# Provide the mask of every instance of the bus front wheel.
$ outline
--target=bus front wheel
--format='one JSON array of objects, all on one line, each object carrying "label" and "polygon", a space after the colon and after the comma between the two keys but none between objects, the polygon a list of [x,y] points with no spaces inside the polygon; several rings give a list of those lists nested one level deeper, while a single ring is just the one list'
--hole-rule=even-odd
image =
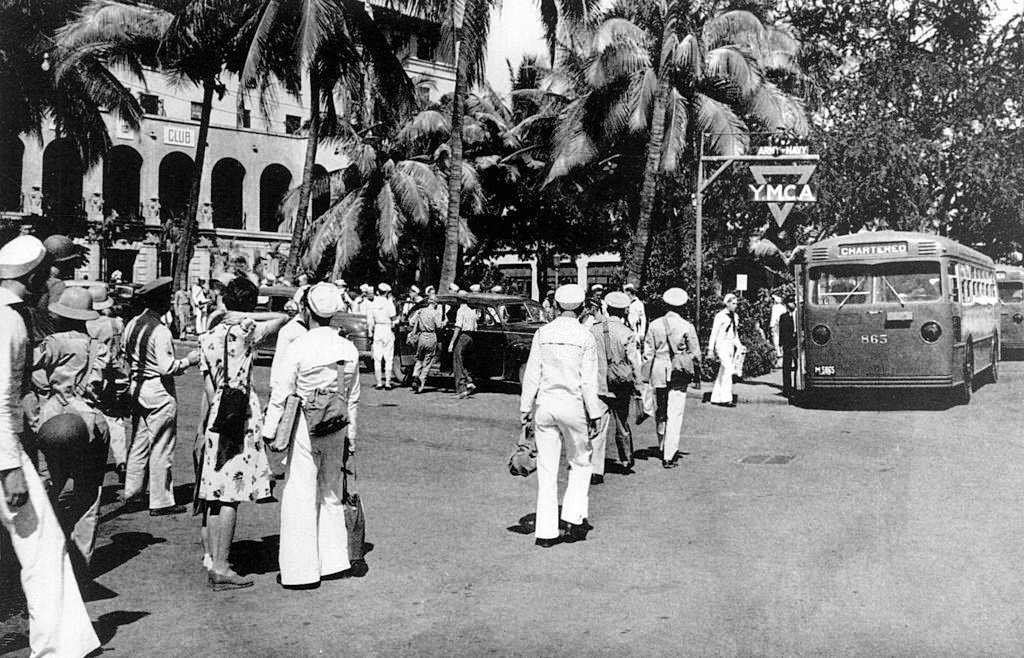
[{"label": "bus front wheel", "polygon": [[972,397],[974,383],[973,380],[974,369],[973,362],[973,350],[968,346],[963,363],[963,381],[958,391],[958,400],[960,404],[969,404]]}]

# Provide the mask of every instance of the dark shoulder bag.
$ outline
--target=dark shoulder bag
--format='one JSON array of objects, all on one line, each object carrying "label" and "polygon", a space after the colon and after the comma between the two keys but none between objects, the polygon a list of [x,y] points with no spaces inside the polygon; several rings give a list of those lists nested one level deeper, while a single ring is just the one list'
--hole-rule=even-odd
[{"label": "dark shoulder bag", "polygon": [[221,394],[216,417],[211,425],[210,430],[219,433],[229,432],[233,429],[242,428],[249,415],[249,393],[248,388],[237,388],[230,385],[230,378],[228,372],[229,361],[228,346],[230,335],[230,327],[226,328],[224,344],[224,379],[220,387]]},{"label": "dark shoulder bag", "polygon": [[[665,319],[664,323],[666,335],[666,340],[670,355],[671,361],[671,383],[676,385],[685,386],[695,379],[694,360],[688,345],[686,350],[681,352],[677,350],[678,345],[674,346],[668,322]],[[685,343],[689,341],[684,331],[683,339]]]},{"label": "dark shoulder bag", "polygon": [[303,405],[303,412],[306,418],[309,435],[314,438],[324,437],[338,432],[348,425],[348,398],[342,396],[344,389],[344,364],[337,364],[338,381],[336,390],[316,389]]}]

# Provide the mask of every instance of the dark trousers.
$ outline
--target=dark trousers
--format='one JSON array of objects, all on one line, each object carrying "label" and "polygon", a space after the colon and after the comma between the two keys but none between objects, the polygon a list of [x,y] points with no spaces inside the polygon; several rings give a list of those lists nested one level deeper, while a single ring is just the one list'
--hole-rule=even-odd
[{"label": "dark trousers", "polygon": [[783,393],[790,393],[793,389],[793,375],[795,367],[795,348],[791,347],[783,347],[782,364],[782,375]]},{"label": "dark trousers", "polygon": [[633,460],[633,439],[628,420],[629,416],[631,396],[630,391],[616,391],[616,397],[603,398],[609,409],[615,430],[615,439],[618,452],[618,459],[621,464],[630,464]]},{"label": "dark trousers", "polygon": [[470,336],[464,333],[460,332],[453,349],[453,364],[455,380],[455,388],[456,392],[462,392],[467,391],[469,386],[473,383],[473,379],[469,369],[469,361],[472,357],[473,340]]}]

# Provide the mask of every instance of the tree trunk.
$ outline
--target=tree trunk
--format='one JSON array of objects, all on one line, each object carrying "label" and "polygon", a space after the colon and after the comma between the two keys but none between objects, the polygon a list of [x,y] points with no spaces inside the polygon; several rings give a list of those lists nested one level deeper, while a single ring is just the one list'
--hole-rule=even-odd
[{"label": "tree trunk", "polygon": [[654,205],[656,198],[664,133],[669,82],[663,71],[659,79],[652,116],[652,120],[640,197],[637,221],[632,245],[625,264],[627,282],[631,283],[639,287],[643,284],[650,252],[651,225]]},{"label": "tree trunk", "polygon": [[306,226],[306,219],[310,203],[313,173],[318,147],[320,123],[320,112],[319,81],[315,70],[311,68],[309,72],[310,98],[310,115],[306,151],[302,179],[296,212],[292,228],[293,232],[284,273],[285,279],[290,279],[295,276],[301,256],[301,252],[304,245],[304,237]]},{"label": "tree trunk", "polygon": [[537,262],[538,295],[537,299],[540,301],[544,300],[548,289],[547,282],[547,273],[554,265],[553,255],[549,246],[542,242],[538,242],[537,250],[536,254]]},{"label": "tree trunk", "polygon": [[456,44],[456,76],[452,107],[449,169],[448,176],[448,209],[445,228],[445,243],[439,289],[444,292],[450,284],[454,282],[456,276],[460,237],[460,214],[462,183],[462,131],[465,96],[465,67],[463,49]]},{"label": "tree trunk", "polygon": [[175,290],[188,285],[190,263],[193,256],[198,235],[197,215],[210,121],[215,82],[215,77],[211,76],[203,80],[203,96],[201,116],[190,190],[185,216],[182,221],[173,274]]}]

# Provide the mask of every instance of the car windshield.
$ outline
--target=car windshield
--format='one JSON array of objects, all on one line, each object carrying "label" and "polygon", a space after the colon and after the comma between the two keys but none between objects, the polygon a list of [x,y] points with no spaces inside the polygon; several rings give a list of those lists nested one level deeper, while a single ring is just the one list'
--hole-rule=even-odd
[{"label": "car windshield", "polygon": [[998,283],[998,290],[1001,302],[1019,302],[1024,301],[1024,282],[1002,282]]},{"label": "car windshield", "polygon": [[883,303],[904,304],[908,303],[938,301],[942,296],[940,267],[938,262],[921,261],[884,263],[876,265],[854,265],[824,266],[813,268],[810,273],[810,300],[812,304],[830,306],[842,306],[850,304]]},{"label": "car windshield", "polygon": [[496,305],[496,309],[499,315],[504,322],[511,323],[542,322],[542,307],[535,302],[525,302],[514,302]]}]

